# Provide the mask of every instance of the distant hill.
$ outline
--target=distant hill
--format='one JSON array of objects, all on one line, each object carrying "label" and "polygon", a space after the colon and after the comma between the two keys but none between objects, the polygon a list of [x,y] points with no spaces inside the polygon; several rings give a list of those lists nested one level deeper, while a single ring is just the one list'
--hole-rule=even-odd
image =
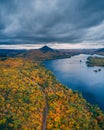
[{"label": "distant hill", "polygon": [[95,53],[97,54],[104,55],[104,48],[100,48],[102,49],[98,49]]},{"label": "distant hill", "polygon": [[43,46],[43,47],[39,49],[25,50],[17,50],[13,49],[15,50],[11,49],[0,49],[0,59],[4,60],[8,58],[9,57],[22,57],[28,59],[28,58],[32,60],[33,60],[33,59],[38,61],[51,59],[64,58],[68,57],[68,58],[72,55],[68,52],[69,53],[63,52],[60,50],[55,50],[47,46]]},{"label": "distant hill", "polygon": [[47,46],[43,46],[42,48],[38,49],[36,49],[30,50],[26,52],[19,55],[21,57],[28,58],[33,60],[33,59],[38,61],[51,59],[64,58],[69,57],[72,55],[69,53],[65,54],[67,53],[60,51],[62,50],[55,50]]},{"label": "distant hill", "polygon": [[4,58],[9,57],[14,57],[18,55],[19,54],[26,52],[26,50],[19,50],[7,49],[0,49],[0,58],[2,58],[6,57]]},{"label": "distant hill", "polygon": [[55,50],[47,46],[42,46],[44,47],[40,48],[40,51],[44,52],[42,53],[51,52],[55,52]]},{"label": "distant hill", "polygon": [[81,53],[86,54],[99,54],[104,55],[104,48],[100,49],[58,49],[56,50],[51,48],[47,46],[43,46],[43,47],[39,49],[25,50],[20,50],[4,49],[0,49],[0,58],[4,58],[3,59],[10,57],[22,57],[28,59],[28,58],[33,60],[33,59],[38,61],[52,59],[68,58],[69,58],[74,55],[83,54]]},{"label": "distant hill", "polygon": [[104,53],[104,48],[102,48],[97,51],[103,51]]}]

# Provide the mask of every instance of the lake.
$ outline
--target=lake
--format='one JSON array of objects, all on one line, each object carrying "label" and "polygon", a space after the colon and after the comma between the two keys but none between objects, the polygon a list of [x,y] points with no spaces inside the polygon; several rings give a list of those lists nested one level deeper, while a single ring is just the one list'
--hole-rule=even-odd
[{"label": "lake", "polygon": [[[44,63],[46,67],[47,68],[53,72],[53,73],[59,81],[63,84],[67,86],[73,90],[76,90],[82,93],[83,97],[89,102],[93,104],[97,104],[103,111],[104,109],[104,67],[87,67],[86,61],[88,56],[91,56],[89,55],[81,54],[79,55],[73,56],[70,58],[65,59],[61,59],[45,61]],[[99,70],[97,69],[101,69],[101,71],[97,72],[93,71],[95,70]]]}]

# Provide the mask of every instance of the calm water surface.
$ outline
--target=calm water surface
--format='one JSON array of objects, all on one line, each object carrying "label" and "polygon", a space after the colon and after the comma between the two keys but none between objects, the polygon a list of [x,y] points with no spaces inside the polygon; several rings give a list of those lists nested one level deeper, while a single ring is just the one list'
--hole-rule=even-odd
[{"label": "calm water surface", "polygon": [[[44,63],[47,68],[52,71],[58,80],[65,85],[69,86],[67,87],[74,89],[72,90],[77,90],[83,94],[84,98],[86,98],[86,100],[93,104],[95,104],[99,105],[100,108],[104,110],[104,67],[87,67],[86,62],[88,55],[81,54],[81,55],[74,56],[70,58],[46,61]],[[94,70],[99,70],[97,69],[101,69],[102,70],[98,72],[94,72]],[[82,62],[79,61],[81,60]]]}]

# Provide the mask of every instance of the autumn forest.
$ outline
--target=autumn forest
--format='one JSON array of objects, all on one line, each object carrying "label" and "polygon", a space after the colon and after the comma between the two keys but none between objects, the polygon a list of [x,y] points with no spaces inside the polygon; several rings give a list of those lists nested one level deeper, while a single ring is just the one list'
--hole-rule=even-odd
[{"label": "autumn forest", "polygon": [[90,104],[84,99],[80,93],[73,91],[60,83],[51,72],[44,67],[41,62],[37,62],[32,60],[28,60],[23,58],[8,58],[8,59],[0,61],[0,130],[46,130],[44,129],[51,130],[103,130],[104,128],[104,113],[96,106],[94,106]]}]

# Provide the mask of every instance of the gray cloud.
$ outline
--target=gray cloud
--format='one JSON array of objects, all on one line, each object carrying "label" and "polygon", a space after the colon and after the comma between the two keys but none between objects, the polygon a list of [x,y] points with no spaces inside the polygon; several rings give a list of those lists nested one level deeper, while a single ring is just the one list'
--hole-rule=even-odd
[{"label": "gray cloud", "polygon": [[71,0],[18,0],[0,0],[0,45],[4,42],[11,43],[42,43],[49,43],[53,42],[62,43],[80,43],[84,44],[87,42],[92,43],[96,41],[100,44],[104,45],[103,43],[104,39],[104,8],[104,1],[102,0]]}]

